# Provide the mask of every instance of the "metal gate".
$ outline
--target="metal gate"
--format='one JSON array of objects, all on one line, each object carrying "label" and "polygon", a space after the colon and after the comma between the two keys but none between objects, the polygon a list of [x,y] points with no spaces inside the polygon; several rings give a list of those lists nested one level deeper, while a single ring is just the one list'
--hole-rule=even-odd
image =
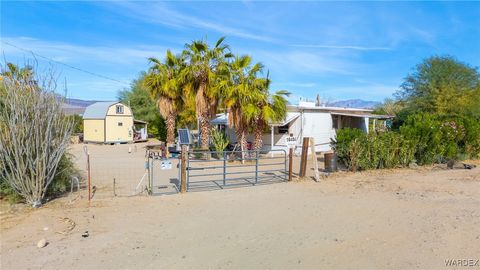
[{"label": "metal gate", "polygon": [[179,192],[180,186],[179,165],[178,158],[166,158],[157,152],[151,151],[147,151],[147,162],[146,166],[148,170],[148,181],[149,193],[152,195],[158,195],[175,194]]},{"label": "metal gate", "polygon": [[186,178],[186,182],[187,191],[196,191],[220,189],[243,186],[250,186],[275,183],[284,182],[288,180],[287,160],[288,158],[285,150],[270,150],[267,156],[267,151],[258,150],[236,151],[227,151],[221,152],[190,150],[187,155]]}]

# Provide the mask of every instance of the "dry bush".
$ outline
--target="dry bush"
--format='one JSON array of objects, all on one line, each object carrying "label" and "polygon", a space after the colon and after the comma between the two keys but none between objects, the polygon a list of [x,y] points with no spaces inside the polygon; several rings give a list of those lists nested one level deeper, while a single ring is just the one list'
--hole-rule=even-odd
[{"label": "dry bush", "polygon": [[57,82],[52,74],[35,80],[19,80],[4,78],[0,83],[0,176],[10,187],[30,204],[35,207],[40,206],[49,186],[56,175],[59,163],[66,152],[73,126],[73,122],[68,120],[64,115],[61,108],[62,102],[54,92]]}]

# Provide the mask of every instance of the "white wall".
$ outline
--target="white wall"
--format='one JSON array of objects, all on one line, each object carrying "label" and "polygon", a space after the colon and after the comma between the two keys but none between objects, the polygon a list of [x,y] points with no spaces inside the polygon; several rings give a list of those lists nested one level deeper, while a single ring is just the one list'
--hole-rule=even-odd
[{"label": "white wall", "polygon": [[[315,147],[316,151],[328,151],[331,149],[330,144],[331,139],[335,134],[335,133],[332,127],[332,118],[329,112],[306,111],[290,123],[289,132],[293,134],[297,139],[298,146],[295,152],[298,154],[301,152],[301,148],[303,137],[313,137],[315,141]],[[286,139],[290,134],[279,134],[275,133],[274,138],[274,149],[282,149],[287,150]],[[263,150],[270,150],[271,144],[271,132],[263,134],[264,147],[263,145]]]},{"label": "white wall", "polygon": [[313,137],[315,141],[315,151],[327,151],[331,150],[330,144],[332,136],[333,138],[335,134],[333,129],[331,113],[327,112],[310,112],[306,111],[303,115],[304,122],[303,124],[304,128],[303,133],[303,137]]}]

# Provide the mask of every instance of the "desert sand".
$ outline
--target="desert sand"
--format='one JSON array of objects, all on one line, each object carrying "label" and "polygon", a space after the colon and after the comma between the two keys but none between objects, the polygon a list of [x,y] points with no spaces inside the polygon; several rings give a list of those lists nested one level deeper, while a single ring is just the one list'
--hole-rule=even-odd
[{"label": "desert sand", "polygon": [[[32,209],[21,205],[7,206],[3,201],[1,216],[1,269],[118,269],[249,268],[289,269],[293,268],[326,269],[455,269],[444,264],[447,259],[480,259],[480,169],[466,170],[448,170],[441,166],[423,167],[412,169],[383,170],[355,173],[336,173],[318,182],[307,180],[231,189],[158,196],[132,195],[144,170],[132,171],[126,166],[134,159],[141,165],[144,161],[144,153],[140,145],[129,154],[125,154],[131,145],[116,146],[89,146],[92,155],[96,152],[105,154],[105,165],[117,162],[115,166],[123,165],[125,172],[118,170],[117,175],[129,174],[133,180],[118,180],[117,197],[112,194],[112,176],[105,172],[104,181],[96,180],[97,193],[89,204],[84,190],[49,202],[39,209]],[[81,146],[76,146],[71,151],[78,156],[77,162],[82,169],[84,165]],[[75,221],[75,227],[70,231],[63,217]],[[43,248],[37,248],[37,241],[45,238],[49,244]],[[106,169],[115,175],[114,167]],[[114,153],[116,158],[107,158]]]}]

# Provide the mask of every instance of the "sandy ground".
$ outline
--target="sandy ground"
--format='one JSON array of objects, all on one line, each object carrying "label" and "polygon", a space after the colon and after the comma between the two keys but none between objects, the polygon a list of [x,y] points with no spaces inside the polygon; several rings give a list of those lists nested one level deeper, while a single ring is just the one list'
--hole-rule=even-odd
[{"label": "sandy ground", "polygon": [[[88,146],[92,156],[97,152],[105,155],[104,165],[113,164],[95,183],[98,187],[98,192],[90,204],[86,201],[85,190],[53,201],[36,210],[18,205],[9,208],[3,204],[1,216],[1,269],[102,269],[217,268],[260,268],[281,269],[290,268],[341,269],[455,269],[444,265],[447,259],[480,259],[480,169],[468,170],[447,170],[437,167],[334,174],[318,183],[310,180],[232,189],[149,197],[142,195],[130,196],[144,171],[142,168],[129,172],[133,166],[128,167],[134,159],[141,166],[144,156],[139,144],[129,155],[127,150],[131,145],[119,146]],[[118,196],[113,198],[110,177],[123,174],[130,176],[119,181]],[[61,234],[68,227],[60,218],[70,218],[76,225],[69,233]],[[36,247],[37,240],[47,239],[48,245],[41,249]],[[81,146],[76,146],[71,152],[81,153]],[[113,168],[125,167],[124,172]],[[87,230],[89,237],[81,237]],[[83,167],[80,156],[77,161]]]}]

